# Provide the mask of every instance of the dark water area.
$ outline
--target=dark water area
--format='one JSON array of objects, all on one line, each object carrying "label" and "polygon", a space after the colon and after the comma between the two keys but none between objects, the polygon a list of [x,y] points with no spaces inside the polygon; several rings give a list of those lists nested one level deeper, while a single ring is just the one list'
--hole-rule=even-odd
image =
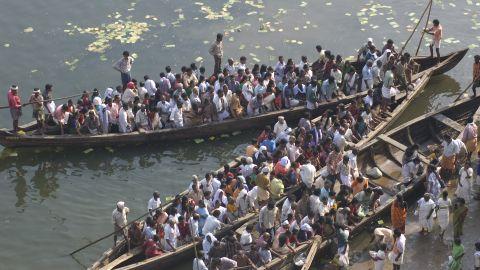
[{"label": "dark water area", "polygon": [[[378,46],[391,37],[398,45],[406,39],[427,3],[422,0],[393,1],[321,0],[317,1],[253,0],[206,1],[168,0],[111,0],[89,1],[55,0],[0,0],[2,11],[0,18],[0,85],[5,95],[9,85],[19,84],[22,101],[26,102],[33,88],[53,83],[56,97],[67,96],[96,87],[101,91],[119,84],[119,74],[110,67],[125,49],[136,55],[132,77],[141,78],[147,74],[156,79],[167,64],[177,71],[183,66],[195,62],[211,71],[213,62],[208,53],[208,46],[217,32],[225,32],[225,58],[247,56],[249,65],[259,62],[274,65],[279,54],[298,62],[303,54],[313,61],[315,44],[348,58],[371,36]],[[3,150],[0,156],[0,251],[1,269],[82,269],[67,253],[112,231],[111,212],[117,199],[126,201],[132,212],[131,218],[142,215],[153,190],[158,189],[164,197],[183,191],[193,174],[201,175],[220,166],[241,154],[255,131],[245,131],[240,135],[197,144],[191,141],[143,147],[100,149],[85,154],[82,149],[67,150],[59,148],[39,149]],[[480,0],[443,1],[435,0],[431,16],[440,19],[444,27],[442,54],[470,46],[470,52],[457,67],[446,74],[432,79],[422,96],[415,100],[402,117],[404,121],[450,103],[470,81],[473,55],[479,53]],[[78,254],[78,260],[87,265],[113,243],[108,239]],[[0,110],[0,127],[11,127],[8,110]],[[26,106],[22,119],[24,123],[32,121],[30,108]],[[416,49],[418,38],[417,34],[406,48],[411,52]],[[424,41],[420,54],[429,53]],[[6,99],[0,99],[0,105],[6,104]]]}]

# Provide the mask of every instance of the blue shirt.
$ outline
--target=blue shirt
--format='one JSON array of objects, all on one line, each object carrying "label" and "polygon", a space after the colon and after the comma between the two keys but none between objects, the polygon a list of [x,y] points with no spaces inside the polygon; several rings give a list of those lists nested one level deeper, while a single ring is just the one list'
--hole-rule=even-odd
[{"label": "blue shirt", "polygon": [[269,140],[267,139],[263,141],[260,146],[264,146],[266,147],[268,152],[273,153],[275,151],[276,147],[275,140]]},{"label": "blue shirt", "polygon": [[372,67],[368,67],[368,66],[366,63],[364,67],[362,70],[362,74],[363,78],[361,79],[366,80],[373,80],[373,76]]}]

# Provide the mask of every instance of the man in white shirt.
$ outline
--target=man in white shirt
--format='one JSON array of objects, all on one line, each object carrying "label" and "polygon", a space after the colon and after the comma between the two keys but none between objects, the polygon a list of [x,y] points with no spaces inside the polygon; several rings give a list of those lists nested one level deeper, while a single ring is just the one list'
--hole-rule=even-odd
[{"label": "man in white shirt", "polygon": [[213,234],[222,227],[222,222],[219,221],[220,211],[218,210],[214,210],[212,214],[213,215],[208,216],[202,229],[202,234],[204,235],[208,235],[206,234],[211,233]]},{"label": "man in white shirt", "polygon": [[383,270],[384,268],[386,256],[387,246],[387,245],[383,243],[381,244],[380,245],[380,249],[377,251],[371,251],[369,252],[370,256],[374,262],[374,270]]},{"label": "man in white shirt", "polygon": [[128,105],[127,104],[123,104],[121,109],[119,111],[119,119],[118,117],[119,131],[121,133],[127,133],[132,132],[132,128],[130,122],[129,116]]},{"label": "man in white shirt", "polygon": [[418,169],[419,171],[420,162],[420,158],[416,157],[416,158],[405,163],[402,167],[402,174],[404,188],[410,185],[415,179],[417,175]]},{"label": "man in white shirt", "polygon": [[283,80],[284,74],[285,66],[284,57],[279,55],[277,64],[275,66],[274,71],[275,77],[275,81],[277,84]]},{"label": "man in white shirt", "polygon": [[303,164],[300,168],[300,175],[302,182],[308,187],[306,188],[311,188],[313,184],[315,176],[316,171],[315,166],[312,165],[310,161],[311,160],[307,160],[305,164]]},{"label": "man in white shirt", "polygon": [[140,132],[141,131],[150,130],[150,128],[147,114],[145,105],[143,104],[142,103],[140,110],[138,110],[135,116],[135,122],[136,126]]},{"label": "man in white shirt", "polygon": [[[145,83],[144,81],[145,86],[144,86],[147,91],[149,95],[150,96],[154,96],[157,90],[155,82],[151,79],[150,79],[148,75],[145,75],[144,77]],[[143,98],[142,96],[139,97]]]},{"label": "man in white shirt", "polygon": [[268,204],[262,207],[259,214],[259,222],[258,224],[260,228],[260,232],[267,232],[271,234],[272,235],[274,235],[274,230],[277,218],[278,209],[276,207],[274,202],[270,201]]},{"label": "man in white shirt", "polygon": [[148,201],[147,209],[151,216],[152,216],[156,213],[154,211],[161,206],[161,201],[160,196],[158,191],[156,191],[153,193],[153,197]]},{"label": "man in white shirt", "polygon": [[363,99],[364,103],[370,107],[368,108],[372,108],[373,104],[373,92],[370,88],[367,92],[367,94]]},{"label": "man in white shirt", "polygon": [[218,114],[219,121],[223,121],[225,119],[229,117],[228,106],[228,102],[222,90],[218,90],[217,95],[214,96],[213,101],[214,104],[217,111],[217,116]]},{"label": "man in white shirt", "polygon": [[128,238],[128,234],[126,226],[128,222],[127,221],[127,215],[129,212],[129,208],[125,207],[125,203],[122,201],[118,201],[116,207],[112,213],[112,221],[114,225],[114,232],[115,230],[114,239],[114,244],[116,245],[118,236],[122,236],[126,239]]},{"label": "man in white shirt", "polygon": [[281,134],[281,132],[285,131],[288,127],[287,123],[286,122],[284,117],[282,116],[278,116],[278,120],[276,124],[275,123],[273,131],[277,137]]},{"label": "man in white shirt", "polygon": [[363,92],[364,91],[368,89],[373,89],[373,73],[372,69],[373,63],[371,60],[368,60],[362,70],[362,84],[361,88]]},{"label": "man in white shirt", "polygon": [[457,155],[461,152],[458,144],[454,142],[452,138],[449,134],[445,134],[443,140],[442,144],[443,150],[443,154],[441,160],[441,173],[442,177],[447,183],[455,173],[455,165],[457,161]]},{"label": "man in white shirt", "polygon": [[176,251],[177,243],[177,238],[180,234],[177,226],[174,220],[173,219],[169,219],[168,223],[165,225],[164,229],[165,237],[164,235],[165,244],[164,242],[164,247],[166,251]]},{"label": "man in white shirt", "polygon": [[121,73],[121,79],[123,87],[124,89],[126,86],[131,80],[130,72],[133,64],[134,60],[130,55],[128,51],[124,51],[123,53],[123,57],[119,60],[113,65],[113,68]]},{"label": "man in white shirt", "polygon": [[121,97],[122,103],[127,104],[133,104],[134,99],[137,95],[135,87],[135,85],[133,82],[129,82],[127,85],[127,87]]},{"label": "man in white shirt", "polygon": [[253,224],[248,224],[245,229],[240,238],[240,243],[242,247],[242,249],[246,251],[246,252],[250,252],[252,246],[253,240],[252,236],[253,228]]},{"label": "man in white shirt", "polygon": [[182,128],[183,126],[183,112],[182,103],[177,103],[176,106],[173,107],[170,114],[169,120],[173,122],[175,128]]},{"label": "man in white shirt", "polygon": [[235,75],[236,71],[236,68],[234,66],[234,60],[231,58],[230,57],[227,61],[227,63],[224,68],[227,70],[229,76],[230,75]]}]

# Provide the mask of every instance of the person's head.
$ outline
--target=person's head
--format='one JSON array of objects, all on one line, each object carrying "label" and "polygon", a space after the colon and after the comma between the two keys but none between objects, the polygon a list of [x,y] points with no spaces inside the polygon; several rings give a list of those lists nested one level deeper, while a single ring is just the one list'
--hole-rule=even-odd
[{"label": "person's head", "polygon": [[38,88],[34,88],[33,92],[34,96],[38,97],[40,94],[40,89]]},{"label": "person's head", "polygon": [[446,133],[443,137],[443,138],[447,143],[451,143],[452,142],[452,138],[451,135],[447,134]]},{"label": "person's head", "polygon": [[435,26],[439,26],[440,23],[438,19],[434,19],[433,21],[433,25]]},{"label": "person's head", "polygon": [[213,211],[212,215],[217,218],[220,216],[220,211],[217,209]]},{"label": "person's head", "polygon": [[368,38],[367,40],[367,44],[370,48],[373,44],[373,39],[372,38]]},{"label": "person's head", "polygon": [[219,33],[216,35],[216,40],[217,42],[221,42],[223,39],[223,34]]},{"label": "person's head", "polygon": [[454,244],[457,245],[461,245],[461,243],[462,243],[460,238],[459,237],[455,237],[454,240]]},{"label": "person's head", "polygon": [[431,197],[429,193],[425,193],[423,197],[425,201],[429,201]]},{"label": "person's head", "polygon": [[474,58],[475,63],[480,63],[480,55],[475,55]]},{"label": "person's head", "polygon": [[285,118],[283,116],[279,116],[278,118],[278,122],[281,124],[284,124],[285,122]]},{"label": "person's head", "polygon": [[370,67],[374,66],[373,65],[373,61],[372,60],[368,60],[367,62],[367,66]]},{"label": "person's head", "polygon": [[51,84],[46,84],[45,87],[45,91],[48,92],[53,90],[53,85]]},{"label": "person's head", "polygon": [[442,197],[445,201],[447,199],[449,194],[447,190],[444,190],[442,193]]},{"label": "person's head", "polygon": [[269,201],[267,205],[267,207],[269,210],[273,210],[275,207],[275,203],[273,201]]},{"label": "person's head", "polygon": [[396,238],[397,238],[401,236],[401,232],[397,227],[396,230],[395,228],[393,234],[395,239]]},{"label": "person's head", "polygon": [[124,51],[123,53],[123,57],[127,59],[130,55],[131,54],[127,51]]},{"label": "person's head", "polygon": [[119,211],[123,211],[123,210],[125,206],[125,202],[121,201],[118,201],[116,205],[117,210]]}]

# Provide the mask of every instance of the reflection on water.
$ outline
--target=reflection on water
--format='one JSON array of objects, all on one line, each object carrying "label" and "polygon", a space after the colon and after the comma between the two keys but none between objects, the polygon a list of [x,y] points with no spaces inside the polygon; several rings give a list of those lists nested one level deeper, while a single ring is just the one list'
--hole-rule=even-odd
[{"label": "reflection on water", "polygon": [[[83,149],[19,149],[13,150],[5,148],[1,154],[0,174],[7,173],[7,179],[12,185],[17,196],[16,207],[25,207],[28,200],[41,200],[54,196],[56,191],[63,182],[73,178],[80,179],[89,179],[93,180],[106,177],[112,177],[124,182],[130,179],[124,175],[130,173],[140,175],[153,168],[164,168],[170,165],[169,171],[181,171],[188,167],[200,165],[212,156],[217,158],[222,162],[227,162],[242,153],[246,143],[257,131],[248,131],[241,135],[224,139],[218,139],[212,142],[197,144],[192,141],[167,146],[163,145],[142,146],[123,148],[96,148],[91,152],[85,153]],[[211,168],[202,168],[206,171],[216,169],[217,167]]]}]

